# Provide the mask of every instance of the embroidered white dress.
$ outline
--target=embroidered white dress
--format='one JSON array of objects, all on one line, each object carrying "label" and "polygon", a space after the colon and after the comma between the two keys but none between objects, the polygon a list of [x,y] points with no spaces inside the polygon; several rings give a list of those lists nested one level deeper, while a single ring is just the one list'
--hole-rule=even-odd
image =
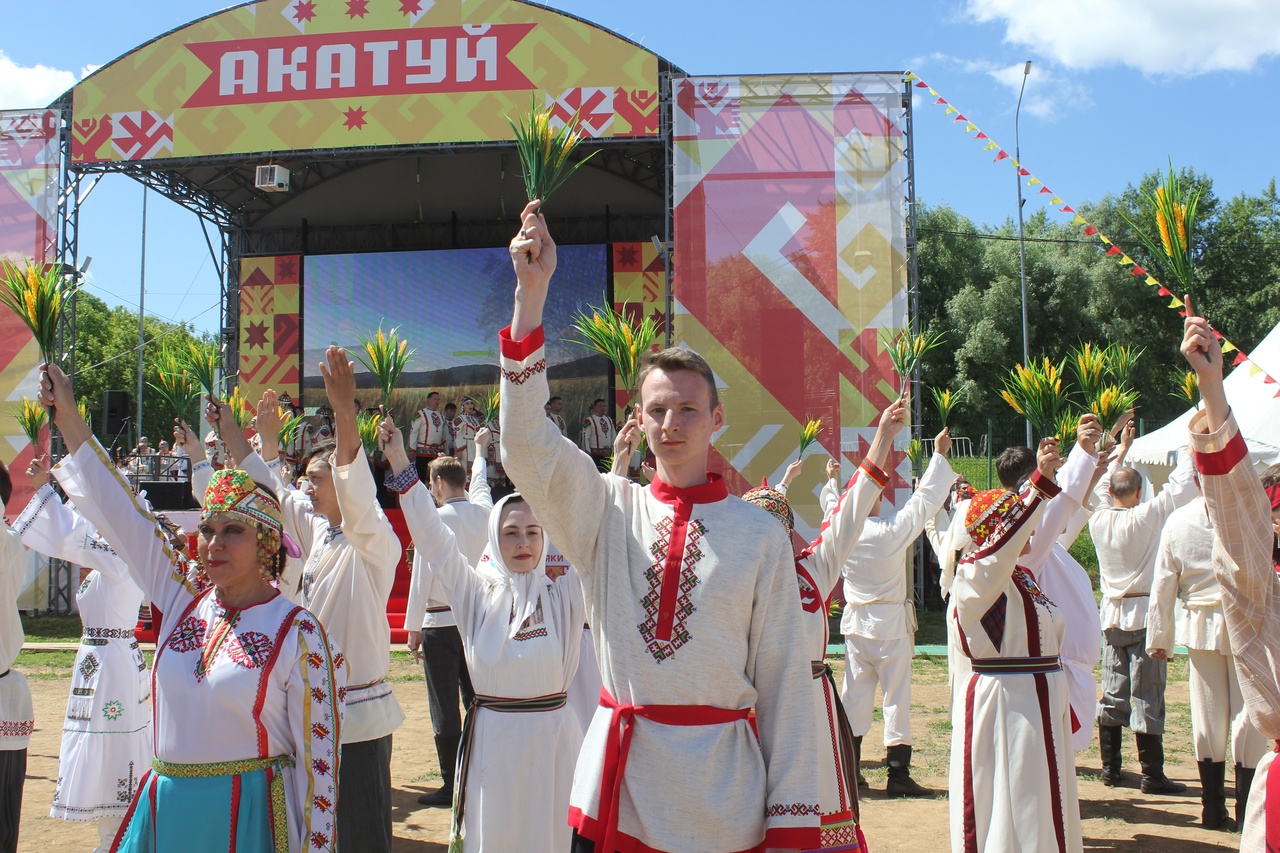
[{"label": "embroidered white dress", "polygon": [[951,849],[952,853],[1082,851],[1082,837],[1071,730],[1068,678],[1058,661],[1066,620],[1026,570],[1015,565],[1057,487],[1035,473],[1027,497],[1015,505],[985,543],[959,561],[952,589],[959,644],[973,668],[955,687],[950,774]]},{"label": "embroidered white dress", "polygon": [[[115,849],[123,851],[301,851],[334,849],[337,755],[346,665],[314,616],[282,595],[244,609],[227,609],[219,603],[212,587],[201,592],[190,563],[171,550],[161,528],[144,505],[135,501],[95,439],[57,465],[55,473],[78,508],[120,555],[141,589],[166,613],[153,668],[153,740],[157,766],[171,771],[145,773]],[[207,765],[196,779],[179,776],[188,765]],[[269,767],[237,773],[236,767],[266,763]]]},{"label": "embroidered white dress", "polygon": [[[417,549],[455,615],[476,696],[506,699],[531,699],[566,693],[578,665],[584,602],[577,574],[560,561],[560,571],[546,573],[546,556],[533,571],[531,599],[538,598],[532,614],[513,631],[514,595],[496,568],[488,568],[496,549],[501,501],[490,522],[489,545],[474,570],[459,550],[454,535],[437,513],[432,496],[420,482],[401,495],[400,503]],[[582,739],[582,728],[572,708],[565,702],[553,710],[506,712],[482,706],[471,711],[474,726],[466,775],[462,831],[463,851],[481,851],[568,851],[572,834],[566,820],[575,761]]]},{"label": "embroidered white dress", "polygon": [[151,766],[152,748],[150,695],[151,678],[134,633],[143,594],[129,574],[128,568],[85,518],[61,500],[51,486],[45,484],[35,494],[14,525],[25,545],[36,552],[91,569],[75,594],[84,628],[75,663],[59,753],[59,769],[50,817],[84,822],[105,817],[123,817],[131,802],[142,774]]},{"label": "embroidered white dress", "polygon": [[[820,740],[814,717],[810,649],[804,642],[793,548],[779,524],[763,510],[729,495],[722,479],[712,475],[707,484],[682,490],[657,481],[648,488],[597,470],[594,461],[560,433],[542,411],[549,396],[541,327],[518,343],[502,332],[502,452],[508,474],[558,548],[581,573],[604,689],[618,707],[600,706],[586,735],[575,774],[570,819],[576,830],[605,850],[604,838],[625,851],[684,853],[749,850],[759,846],[790,848],[817,846],[819,833],[817,766]],[[746,717],[754,707],[759,739]]]}]

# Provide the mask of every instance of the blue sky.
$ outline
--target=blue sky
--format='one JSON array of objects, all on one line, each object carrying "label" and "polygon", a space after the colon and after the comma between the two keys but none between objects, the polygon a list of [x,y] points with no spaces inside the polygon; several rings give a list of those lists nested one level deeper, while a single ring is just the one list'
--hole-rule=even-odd
[{"label": "blue sky", "polygon": [[[1276,0],[949,0],[934,2],[869,3],[856,0],[805,0],[788,4],[735,0],[645,0],[554,0],[551,5],[637,40],[692,74],[783,73],[914,69],[992,137],[1012,151],[1014,114],[1023,61],[1034,61],[1020,118],[1023,162],[1070,204],[1097,198],[1172,162],[1210,174],[1220,197],[1261,190],[1276,174],[1274,142],[1279,121],[1270,105],[1279,80],[1280,22]],[[0,0],[0,108],[43,106],[84,74],[156,36],[225,6],[217,0],[119,0],[108,5],[88,0],[47,0],[39,4]],[[916,194],[927,203],[946,202],[979,222],[1000,222],[1015,213],[1013,170],[997,165],[929,100],[916,100]],[[146,307],[149,314],[192,322],[210,332],[217,327],[218,282],[195,215],[153,196],[149,212]],[[95,189],[82,211],[81,255],[94,256],[90,277],[93,291],[112,304],[138,305],[141,187],[115,175]],[[1032,195],[1028,211],[1045,198]]]}]

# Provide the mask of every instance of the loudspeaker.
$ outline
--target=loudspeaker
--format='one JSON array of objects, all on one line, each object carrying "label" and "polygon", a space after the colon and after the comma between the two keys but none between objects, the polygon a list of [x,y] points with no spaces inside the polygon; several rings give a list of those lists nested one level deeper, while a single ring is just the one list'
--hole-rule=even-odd
[{"label": "loudspeaker", "polygon": [[104,436],[114,436],[122,431],[126,419],[129,415],[131,404],[130,396],[127,392],[119,390],[105,390],[103,400],[103,418],[101,432]]}]

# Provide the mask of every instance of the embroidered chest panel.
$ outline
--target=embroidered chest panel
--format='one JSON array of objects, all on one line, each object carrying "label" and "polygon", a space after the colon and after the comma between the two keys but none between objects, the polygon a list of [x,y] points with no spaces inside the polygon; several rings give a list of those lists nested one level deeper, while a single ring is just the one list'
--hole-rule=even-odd
[{"label": "embroidered chest panel", "polygon": [[[545,625],[542,600],[540,597],[534,611],[522,624],[512,639],[516,641],[525,641],[548,636],[548,631]],[[514,621],[514,612],[511,617]]]},{"label": "embroidered chest panel", "polygon": [[269,662],[273,648],[273,640],[265,634],[254,631],[237,631],[236,626],[241,620],[242,612],[218,610],[211,627],[209,621],[194,614],[188,616],[175,628],[166,645],[169,650],[182,654],[196,654],[193,669],[197,684],[203,681],[219,656],[223,655],[235,664],[246,669],[259,669]]},{"label": "embroidered chest panel", "polygon": [[1018,566],[1014,571],[1012,577],[1022,591],[1026,593],[1038,607],[1053,608],[1054,604],[1044,593],[1030,573]]},{"label": "embroidered chest panel", "polygon": [[671,517],[660,519],[655,526],[657,537],[649,549],[654,561],[646,570],[644,576],[649,589],[640,601],[647,618],[637,626],[648,651],[658,663],[671,658],[677,650],[692,639],[686,622],[696,610],[690,595],[700,582],[695,568],[704,555],[699,544],[707,530],[700,519],[691,519],[687,524],[683,555],[680,563],[674,600],[674,618],[670,639],[660,638],[658,629],[663,603],[663,578],[665,565],[668,559],[674,523]]}]

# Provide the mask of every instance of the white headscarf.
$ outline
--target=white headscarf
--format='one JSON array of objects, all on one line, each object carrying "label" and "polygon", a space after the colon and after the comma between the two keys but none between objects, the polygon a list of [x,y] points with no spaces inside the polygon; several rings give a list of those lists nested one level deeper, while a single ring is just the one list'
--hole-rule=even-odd
[{"label": "white headscarf", "polygon": [[488,543],[476,568],[477,572],[490,583],[509,588],[512,594],[512,619],[508,633],[509,638],[514,637],[525,622],[536,612],[543,588],[547,582],[545,570],[547,551],[547,540],[544,532],[542,552],[538,555],[537,564],[530,572],[515,572],[508,568],[502,558],[501,543],[501,533],[503,509],[513,499],[520,497],[518,493],[513,493],[500,500],[494,507],[488,518]]}]

